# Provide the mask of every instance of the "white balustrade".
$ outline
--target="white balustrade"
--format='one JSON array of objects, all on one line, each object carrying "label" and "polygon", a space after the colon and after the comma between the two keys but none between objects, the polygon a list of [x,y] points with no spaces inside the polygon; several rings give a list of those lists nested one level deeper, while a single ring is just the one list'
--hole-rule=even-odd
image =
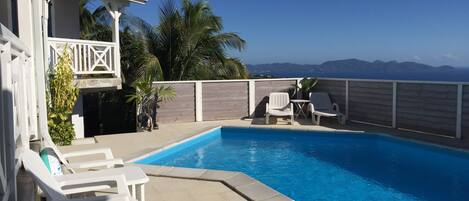
[{"label": "white balustrade", "polygon": [[118,50],[116,44],[117,43],[96,41],[55,38],[50,37],[48,41],[49,47],[50,64],[53,66],[57,63],[59,56],[63,51],[64,47],[68,46],[72,59],[73,70],[76,75],[87,75],[106,74],[110,74],[116,77],[120,77],[120,71],[118,63],[120,59],[117,53]]},{"label": "white balustrade", "polygon": [[0,120],[0,194],[3,200],[16,200],[16,177],[21,165],[18,153],[16,149],[22,147],[29,148],[29,141],[31,137],[37,135],[37,120],[35,84],[34,66],[29,52],[19,39],[5,27],[0,24]]}]

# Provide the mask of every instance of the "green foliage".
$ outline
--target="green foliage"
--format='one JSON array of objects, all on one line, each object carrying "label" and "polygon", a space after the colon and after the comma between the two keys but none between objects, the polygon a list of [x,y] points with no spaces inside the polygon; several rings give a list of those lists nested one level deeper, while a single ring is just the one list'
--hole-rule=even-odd
[{"label": "green foliage", "polygon": [[[127,103],[134,102],[138,105],[137,113],[139,116],[143,115],[150,120],[151,124],[144,127],[149,127],[149,131],[150,130],[157,127],[156,118],[157,111],[160,102],[172,100],[176,95],[174,88],[170,86],[153,86],[153,79],[151,75],[147,75],[142,78],[135,81],[133,86],[136,90],[136,94],[131,94],[127,96]],[[140,122],[140,127],[142,127],[145,122]]]},{"label": "green foliage", "polygon": [[160,10],[160,24],[155,27],[147,23],[142,20],[134,19],[134,24],[139,24],[137,32],[145,38],[148,50],[152,54],[157,56],[161,65],[164,80],[183,80],[206,79],[239,79],[248,77],[246,67],[239,59],[231,58],[227,55],[227,50],[232,49],[240,51],[244,49],[246,43],[238,34],[230,32],[223,32],[223,25],[221,17],[214,15],[207,1],[195,1],[183,0],[181,9],[177,8],[173,1],[166,1]]},{"label": "green foliage", "polygon": [[121,53],[121,68],[123,83],[128,85],[132,85],[136,80],[146,75],[150,75],[156,80],[162,80],[162,70],[158,58],[154,55],[149,53],[143,40],[139,37],[135,35],[131,32],[129,28],[125,28],[120,37]]},{"label": "green foliage", "polygon": [[318,83],[318,79],[316,78],[309,78],[305,77],[300,81],[299,86],[295,86],[303,98],[307,98],[312,90],[317,84]]},{"label": "green foliage", "polygon": [[135,102],[141,108],[139,112],[152,111],[153,109],[158,107],[158,103],[172,100],[176,95],[174,88],[170,86],[153,86],[153,81],[152,77],[147,75],[133,83],[133,87],[136,89],[136,93],[128,95],[127,102]]},{"label": "green foliage", "polygon": [[54,70],[50,75],[50,79],[48,95],[48,122],[49,132],[54,142],[59,145],[69,145],[74,138],[75,133],[70,119],[79,91],[73,84],[74,76],[72,69],[72,61],[67,45],[64,49],[63,54],[59,58]]}]

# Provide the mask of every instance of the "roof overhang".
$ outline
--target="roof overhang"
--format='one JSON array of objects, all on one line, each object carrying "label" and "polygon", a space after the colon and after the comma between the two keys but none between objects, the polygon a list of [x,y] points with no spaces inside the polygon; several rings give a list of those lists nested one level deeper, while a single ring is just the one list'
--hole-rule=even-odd
[{"label": "roof overhang", "polygon": [[127,0],[130,2],[141,4],[146,4],[148,0]]}]

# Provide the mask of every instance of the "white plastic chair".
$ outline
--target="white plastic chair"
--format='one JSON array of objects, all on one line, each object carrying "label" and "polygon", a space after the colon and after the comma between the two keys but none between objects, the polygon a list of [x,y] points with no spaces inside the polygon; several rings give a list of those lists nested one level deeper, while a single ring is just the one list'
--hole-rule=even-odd
[{"label": "white plastic chair", "polygon": [[335,117],[337,118],[339,123],[343,125],[345,124],[345,117],[340,111],[339,105],[335,103],[332,103],[328,93],[322,92],[315,92],[309,94],[310,98],[309,109],[311,111],[313,124],[319,125],[321,116],[328,117]]},{"label": "white plastic chair", "polygon": [[[80,173],[81,175],[94,176],[101,176],[124,175],[126,182],[130,189],[133,197],[140,201],[145,201],[145,184],[150,180],[140,168],[132,166],[123,167],[123,160],[114,158],[111,149],[109,148],[90,149],[81,151],[76,151],[63,154],[61,152],[53,142],[49,135],[43,137],[45,146],[51,148],[57,156],[60,161],[72,174],[68,174],[55,177],[59,180],[65,180],[70,179],[75,172],[74,168],[78,169],[104,167],[105,166],[109,169],[104,169],[96,171],[89,171],[85,173]],[[76,163],[70,163],[66,158],[89,156],[89,155],[102,154],[105,156],[105,160],[95,160]],[[120,164],[120,167],[116,166]]]},{"label": "white plastic chair", "polygon": [[[40,157],[37,153],[28,149],[24,149],[20,148],[19,151],[23,166],[28,173],[30,173],[34,181],[42,190],[48,200],[57,201],[63,201],[67,200],[74,201],[96,201],[100,200],[105,201],[136,201],[130,196],[125,179],[123,175],[104,176],[96,175],[92,176],[79,173],[73,174],[66,180],[57,181],[49,172]],[[117,194],[100,196],[89,198],[69,199],[66,195],[90,192],[107,189],[112,187],[117,185]]]},{"label": "white plastic chair", "polygon": [[277,92],[275,93],[270,93],[269,97],[269,101],[266,105],[266,124],[269,124],[270,118],[270,116],[290,116],[291,120],[291,125],[295,124],[294,123],[294,118],[293,105],[290,101],[288,93],[283,93]]}]

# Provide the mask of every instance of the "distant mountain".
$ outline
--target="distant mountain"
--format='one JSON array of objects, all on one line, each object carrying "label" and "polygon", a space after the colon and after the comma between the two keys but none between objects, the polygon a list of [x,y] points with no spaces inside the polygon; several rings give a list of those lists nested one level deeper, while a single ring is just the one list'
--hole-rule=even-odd
[{"label": "distant mountain", "polygon": [[356,59],[346,59],[344,60],[340,60],[328,61],[318,65],[286,63],[258,64],[260,65],[247,65],[249,72],[253,75],[270,75],[274,76],[289,75],[293,72],[297,74],[312,75],[319,74],[342,73],[386,73],[429,72],[436,72],[443,71],[443,72],[456,70],[456,68],[449,66],[441,66],[437,67],[414,62],[380,61],[379,60],[372,62]]}]

